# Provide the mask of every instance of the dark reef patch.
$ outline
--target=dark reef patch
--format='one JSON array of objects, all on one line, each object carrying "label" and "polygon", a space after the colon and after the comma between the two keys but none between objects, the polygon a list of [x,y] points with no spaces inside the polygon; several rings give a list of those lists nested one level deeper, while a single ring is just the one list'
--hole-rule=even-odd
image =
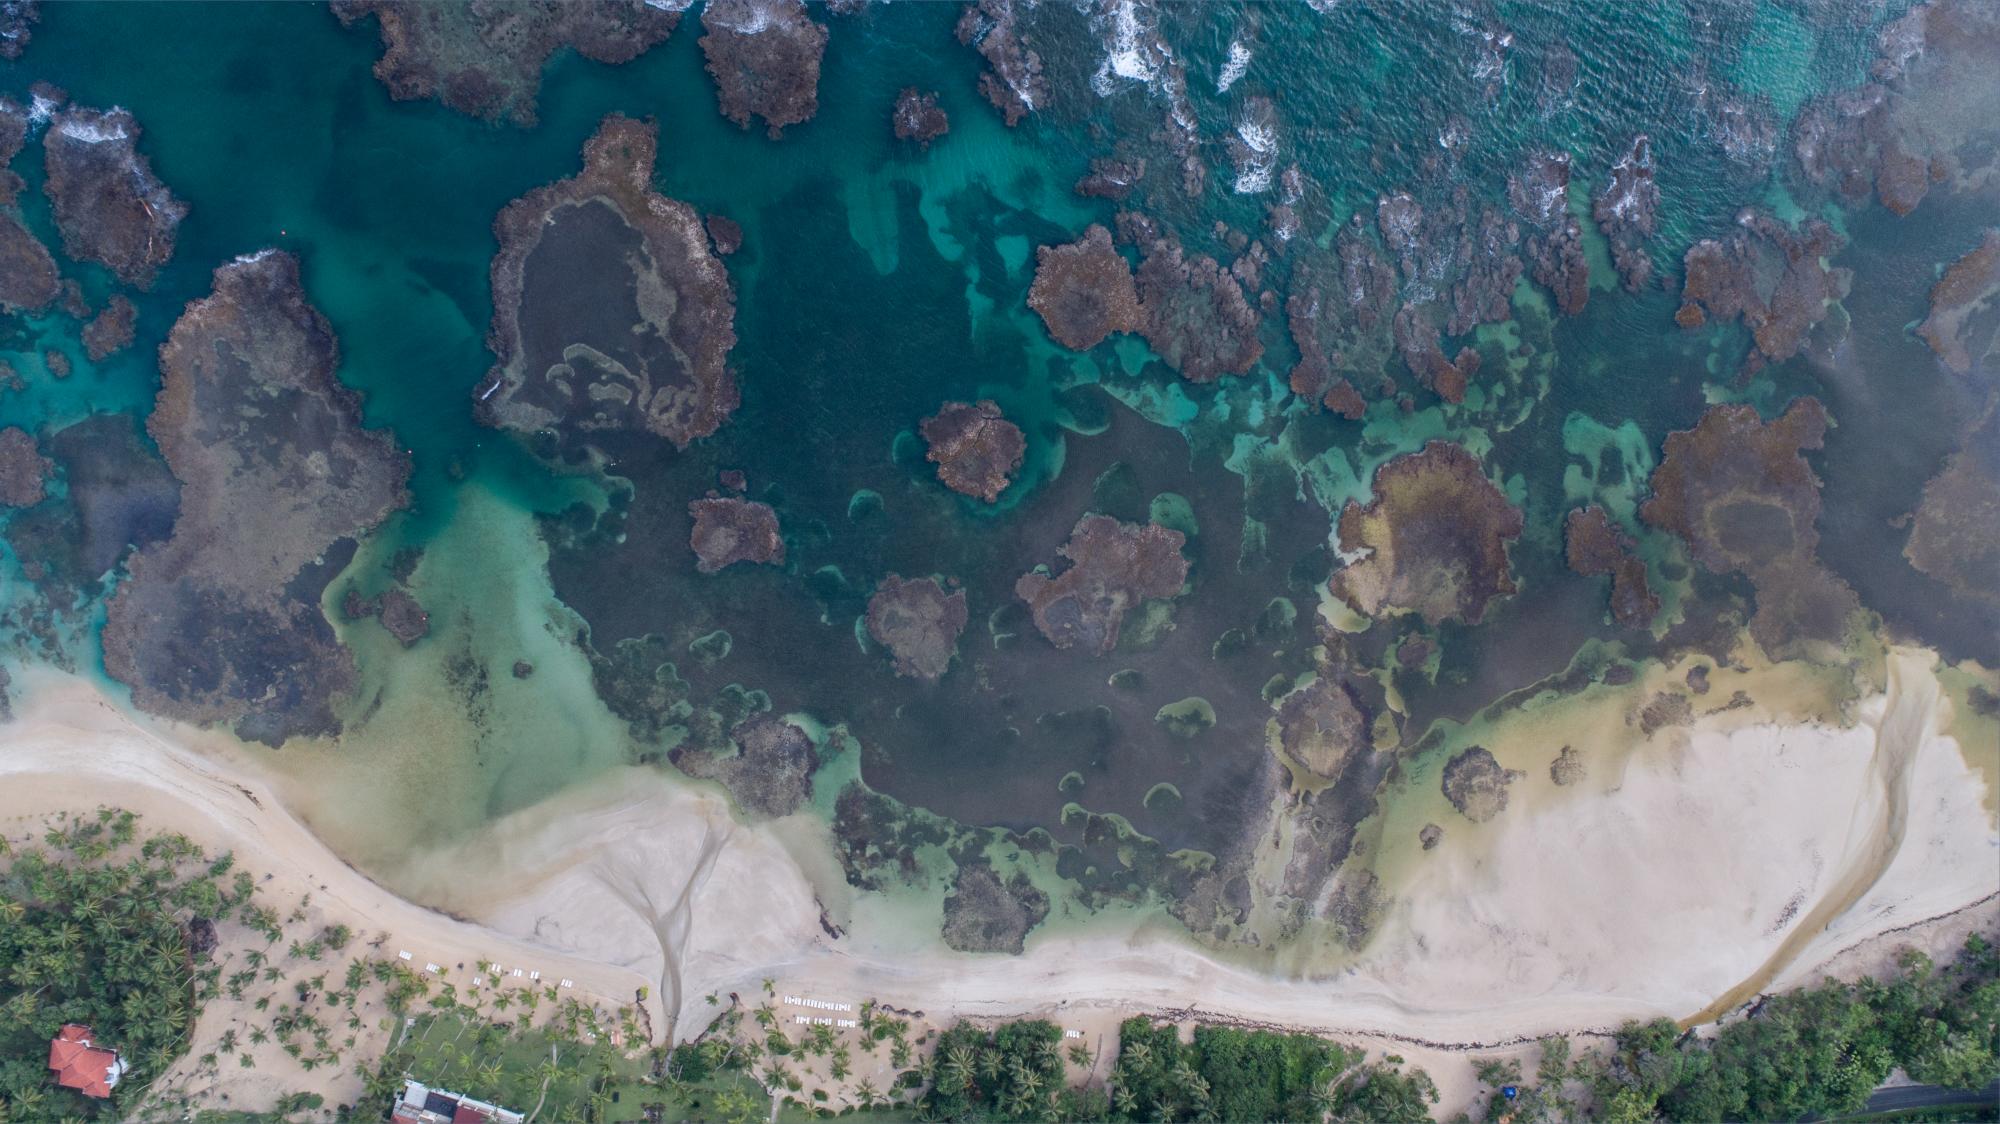
[{"label": "dark reef patch", "polygon": [[1177,236],[1142,214],[1122,212],[1117,220],[1120,238],[1137,246],[1142,256],[1135,278],[1141,316],[1139,329],[1155,352],[1184,378],[1197,383],[1212,382],[1226,374],[1239,375],[1248,372],[1264,352],[1258,333],[1260,315],[1247,301],[1238,278],[1207,254],[1186,255]]},{"label": "dark reef patch", "polygon": [[947,946],[959,951],[1021,954],[1027,934],[1047,916],[1050,906],[1048,896],[1034,887],[1025,875],[1018,872],[1005,881],[987,863],[961,864],[951,893],[944,901],[944,917],[941,932]]},{"label": "dark reef patch", "polygon": [[938,466],[938,479],[955,492],[993,504],[1011,482],[1013,473],[1021,466],[1027,445],[1020,429],[1003,417],[997,404],[988,399],[975,403],[951,402],[920,424],[921,433],[928,445],[927,458]]},{"label": "dark reef patch", "polygon": [[1452,757],[1442,769],[1441,786],[1446,799],[1466,818],[1476,823],[1489,821],[1506,809],[1508,802],[1508,786],[1522,774],[1501,767],[1489,750],[1473,745]]},{"label": "dark reef patch", "polygon": [[[536,190],[506,206],[493,225],[500,247],[491,267],[495,314],[487,339],[498,360],[475,395],[477,415],[486,423],[528,434],[554,429],[565,440],[608,429],[651,432],[681,446],[714,432],[739,404],[738,389],[726,361],[734,343],[735,293],[720,260],[711,252],[704,221],[694,208],[656,193],[651,186],[658,138],[655,126],[615,114],[606,118],[584,149],[584,169],[579,175]],[[627,269],[605,268],[607,262],[622,262]]]},{"label": "dark reef patch", "polygon": [[0,505],[15,507],[28,507],[41,502],[45,495],[45,486],[54,469],[54,462],[42,455],[33,435],[17,426],[10,426],[0,430]]},{"label": "dark reef patch", "polygon": [[1042,57],[1024,41],[1014,0],[973,0],[967,3],[954,31],[959,42],[976,49],[988,66],[979,78],[978,90],[1002,115],[1010,128],[1049,100],[1049,86],[1042,73]]},{"label": "dark reef patch", "polygon": [[1650,481],[1653,494],[1638,510],[1641,520],[1680,536],[1697,562],[1712,573],[1745,573],[1756,587],[1757,611],[1751,622],[1752,636],[1773,656],[1797,655],[1803,642],[1839,643],[1849,614],[1859,605],[1854,592],[1815,560],[1820,483],[1801,453],[1822,446],[1828,417],[1817,399],[1802,397],[1771,423],[1762,422],[1753,406],[1719,405],[1706,411],[1694,429],[1674,432],[1665,439],[1664,454]]},{"label": "dark reef patch", "polygon": [[131,345],[135,339],[137,308],[124,294],[114,294],[103,309],[85,325],[82,335],[87,357],[95,364]]},{"label": "dark reef patch", "polygon": [[1375,472],[1373,500],[1365,506],[1350,501],[1339,517],[1339,539],[1342,552],[1368,551],[1367,556],[1333,574],[1331,590],[1354,610],[1369,616],[1414,611],[1432,626],[1451,618],[1477,625],[1492,600],[1516,591],[1507,546],[1523,532],[1523,516],[1487,478],[1478,460],[1458,445],[1433,441],[1421,451],[1391,459]]},{"label": "dark reef patch", "polygon": [[1186,540],[1181,532],[1159,526],[1124,523],[1104,515],[1087,515],[1077,523],[1068,542],[1057,551],[1072,564],[1055,578],[1035,571],[1021,576],[1014,591],[1031,608],[1037,629],[1058,649],[1079,646],[1097,655],[1108,654],[1118,643],[1121,625],[1128,612],[1146,598],[1170,598],[1179,594],[1186,580],[1189,565],[1180,550]]},{"label": "dark reef patch", "polygon": [[1645,628],[1660,608],[1660,599],[1650,590],[1644,562],[1635,554],[1632,540],[1612,523],[1609,514],[1599,504],[1572,510],[1565,519],[1566,564],[1576,573],[1588,576],[1608,574],[1612,575],[1611,604],[1613,619],[1626,628]]},{"label": "dark reef patch", "polygon": [[1727,238],[1703,240],[1686,251],[1682,302],[1675,320],[1685,328],[1698,328],[1711,319],[1726,321],[1740,318],[1753,335],[1754,349],[1744,362],[1742,378],[1756,373],[1767,363],[1787,360],[1798,354],[1831,305],[1845,297],[1852,279],[1850,271],[1826,263],[1845,241],[1825,220],[1808,219],[1797,231],[1756,210],[1745,210],[1738,218],[1739,230]]},{"label": "dark reef patch", "polygon": [[1948,369],[1960,375],[1967,374],[1990,353],[1996,333],[1991,323],[1976,324],[2000,297],[2000,230],[1987,230],[1980,245],[1951,263],[1931,290],[1929,313],[1917,331]]},{"label": "dark reef patch", "polygon": [[742,807],[758,815],[775,818],[792,813],[812,798],[812,775],[817,767],[817,753],[810,737],[799,726],[768,714],[757,714],[735,725],[728,733],[735,752],[725,755],[691,745],[676,748],[670,755],[674,764],[693,777],[720,781]]},{"label": "dark reef patch", "polygon": [[277,744],[294,735],[337,732],[335,705],[354,684],[354,664],[319,607],[320,593],[353,553],[353,540],[406,502],[407,457],[386,432],[361,428],[359,399],[336,379],[337,345],[328,323],[304,298],[296,258],[268,250],[217,268],[212,295],[190,304],[160,350],[162,385],[147,427],[182,490],[172,537],[138,552],[110,605],[104,632],[105,670],[131,687],[136,704],[153,713],[196,723],[234,722],[239,734]]},{"label": "dark reef patch", "polygon": [[667,39],[681,20],[681,11],[636,0],[511,0],[505,3],[433,3],[426,0],[333,0],[332,8],[342,24],[350,27],[372,13],[379,21],[383,52],[373,71],[395,100],[434,99],[459,112],[487,120],[508,120],[523,126],[535,125],[542,70],[552,54],[565,46],[596,62],[622,65]]},{"label": "dark reef patch", "polygon": [[916,142],[923,150],[928,151],[931,142],[949,132],[949,116],[938,106],[938,94],[934,91],[920,91],[915,87],[907,87],[900,91],[892,111],[892,131],[897,140]]},{"label": "dark reef patch", "polygon": [[1130,265],[1113,245],[1109,230],[1093,223],[1076,242],[1037,248],[1037,267],[1027,303],[1040,316],[1055,341],[1073,350],[1086,351],[1096,346],[1113,334],[1138,331],[1144,322]]},{"label": "dark reef patch", "polygon": [[692,501],[688,506],[692,522],[689,543],[697,558],[697,571],[712,574],[739,562],[782,565],[785,558],[785,548],[775,511],[767,504],[735,498],[709,498]]},{"label": "dark reef patch", "polygon": [[964,590],[946,591],[936,579],[928,577],[906,580],[892,574],[884,578],[869,601],[865,622],[870,636],[893,654],[897,674],[933,683],[943,676],[955,655],[958,639],[969,618]]}]

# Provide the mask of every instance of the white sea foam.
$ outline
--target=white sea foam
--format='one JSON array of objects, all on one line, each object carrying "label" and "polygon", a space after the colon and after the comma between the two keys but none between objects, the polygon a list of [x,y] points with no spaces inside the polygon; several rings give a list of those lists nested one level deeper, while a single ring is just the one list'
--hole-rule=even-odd
[{"label": "white sea foam", "polygon": [[1277,161],[1278,139],[1267,113],[1254,116],[1247,116],[1237,124],[1234,135],[1239,144],[1233,146],[1238,170],[1233,190],[1239,194],[1255,194],[1268,190],[1272,184]]},{"label": "white sea foam", "polygon": [[252,265],[262,261],[278,253],[276,248],[265,248],[248,254],[238,255],[234,260],[236,264],[247,265]]},{"label": "white sea foam", "polygon": [[768,29],[772,22],[769,8],[762,4],[754,4],[749,6],[740,22],[732,22],[724,15],[719,15],[713,5],[703,11],[704,26],[717,26],[741,35],[756,35]]},{"label": "white sea foam", "polygon": [[29,121],[32,126],[38,126],[48,124],[58,103],[45,95],[37,93],[33,95],[29,115]]},{"label": "white sea foam", "polygon": [[1135,0],[1120,0],[1111,11],[1108,22],[1107,54],[1092,78],[1092,89],[1100,96],[1108,96],[1117,89],[1120,81],[1152,85],[1160,69],[1141,41],[1143,31]]},{"label": "white sea foam", "polygon": [[1231,42],[1227,61],[1219,73],[1217,81],[1217,94],[1226,93],[1230,87],[1243,77],[1253,56],[1252,49],[1239,37]]},{"label": "white sea foam", "polygon": [[91,144],[114,142],[127,139],[130,134],[125,125],[125,119],[115,109],[110,113],[99,116],[94,120],[87,120],[76,114],[67,114],[55,124],[54,130],[62,136],[68,139]]}]

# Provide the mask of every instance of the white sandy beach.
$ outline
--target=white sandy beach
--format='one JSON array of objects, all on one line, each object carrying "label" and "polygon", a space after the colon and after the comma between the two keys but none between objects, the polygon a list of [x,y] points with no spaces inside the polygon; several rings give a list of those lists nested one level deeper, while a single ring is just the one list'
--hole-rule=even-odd
[{"label": "white sandy beach", "polygon": [[2000,845],[1981,778],[1940,728],[1943,703],[1925,653],[1896,652],[1887,694],[1863,701],[1853,729],[1711,720],[1663,733],[1616,772],[1534,796],[1486,825],[1458,824],[1412,868],[1376,938],[1353,968],[1326,978],[1286,978],[1220,963],[1173,933],[1130,925],[1034,938],[1022,958],[912,950],[906,920],[873,916],[864,899],[840,941],[824,933],[814,884],[779,838],[817,830],[801,820],[755,831],[736,822],[717,797],[648,769],[622,768],[521,812],[390,876],[401,891],[467,921],[413,904],[347,866],[277,801],[277,786],[248,760],[213,761],[143,728],[77,681],[36,685],[19,719],[0,730],[0,819],[113,803],[325,896],[420,962],[525,964],[617,1003],[646,985],[655,1035],[693,1036],[714,1010],[709,993],[757,993],[769,977],[787,992],[855,1004],[866,998],[925,1012],[928,1020],[1041,1012],[1100,1037],[1129,1013],[1195,1014],[1361,1035],[1409,1054],[1503,1047],[1549,1033],[1602,1031],[1626,1019],[1726,1010],[1764,989],[1807,983],[1837,958],[1854,970],[1859,958],[2000,917]]}]

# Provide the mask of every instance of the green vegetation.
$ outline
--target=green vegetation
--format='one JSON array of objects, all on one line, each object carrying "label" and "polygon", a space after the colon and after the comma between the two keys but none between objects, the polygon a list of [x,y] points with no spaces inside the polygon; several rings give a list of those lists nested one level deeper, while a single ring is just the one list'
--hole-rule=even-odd
[{"label": "green vegetation", "polygon": [[1570,1065],[1566,1044],[1546,1043],[1535,1086],[1520,1085],[1518,1064],[1481,1062],[1480,1078],[1491,1086],[1516,1084],[1520,1092],[1512,1103],[1493,1097],[1483,1118],[1522,1124],[1573,1118],[1578,1112],[1564,1085],[1592,1094],[1595,1118],[1628,1124],[1645,1121],[1781,1120],[1850,1116],[1863,1110],[1870,1094],[1898,1066],[1920,1083],[1975,1090],[2000,1076],[2000,951],[1974,935],[1954,963],[1939,969],[1921,954],[1909,953],[1893,978],[1849,984],[1832,981],[1770,998],[1708,1040],[1682,1031],[1666,1020],[1628,1024],[1617,1032],[1611,1054]]},{"label": "green vegetation", "polygon": [[1102,1092],[1065,1087],[1061,1029],[1044,1020],[1023,1020],[1002,1025],[990,1031],[962,1022],[941,1034],[932,1062],[932,1085],[918,1101],[924,1119],[1025,1121],[1106,1119],[1109,1107]]},{"label": "green vegetation", "polygon": [[[0,840],[0,976],[0,1119],[114,1118],[183,1052],[201,1000],[216,990],[218,972],[207,956],[214,942],[214,923],[240,909],[249,915],[252,884],[227,855],[211,860],[182,835],[140,836],[133,813],[102,809],[93,815],[61,818],[39,845],[11,853]],[[51,1038],[69,1021],[89,1025],[99,1043],[117,1048],[129,1068],[107,1103],[55,1086],[45,1065]]]},{"label": "green vegetation", "polygon": [[1401,1070],[1398,1058],[1370,1066],[1361,1052],[1315,1036],[1216,1026],[1197,1026],[1191,1043],[1183,1044],[1175,1025],[1155,1026],[1146,1018],[1131,1018],[1120,1026],[1120,1059],[1111,1076],[1113,1121],[1365,1121],[1386,1124],[1425,1120],[1438,1094],[1422,1069]]},{"label": "green vegetation", "polygon": [[629,1058],[597,1024],[594,1013],[571,1000],[567,1009],[541,1025],[523,1027],[516,1021],[492,1022],[478,1010],[454,1003],[410,1019],[369,1080],[364,1104],[387,1104],[406,1076],[526,1113],[540,1109],[536,1119],[559,1122],[644,1121],[648,1104],[664,1105],[678,1096],[650,1080],[658,1057],[648,1052]]}]

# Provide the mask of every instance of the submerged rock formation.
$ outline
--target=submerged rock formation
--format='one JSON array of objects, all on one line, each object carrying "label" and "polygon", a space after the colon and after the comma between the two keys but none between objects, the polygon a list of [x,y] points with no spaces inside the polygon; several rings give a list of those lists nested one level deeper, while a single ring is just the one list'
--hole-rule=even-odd
[{"label": "submerged rock formation", "polygon": [[1466,818],[1476,823],[1487,822],[1505,810],[1508,803],[1508,786],[1522,774],[1503,769],[1491,753],[1483,747],[1473,746],[1452,757],[1442,770],[1441,785],[1444,796]]},{"label": "submerged rock formation", "polygon": [[188,210],[153,173],[149,161],[135,149],[141,129],[130,113],[122,109],[103,111],[71,106],[55,112],[43,137],[46,173],[44,192],[51,199],[66,254],[72,259],[105,265],[124,283],[148,290],[157,272],[173,255],[178,227]]},{"label": "submerged rock formation", "polygon": [[1187,580],[1188,564],[1180,552],[1186,537],[1179,531],[1152,524],[1125,524],[1107,515],[1083,516],[1059,553],[1072,564],[1055,578],[1039,572],[1025,573],[1015,584],[1016,595],[1030,606],[1037,627],[1056,648],[1079,646],[1096,655],[1108,654],[1116,645],[1125,614],[1144,599],[1176,597]]},{"label": "submerged rock formation", "polygon": [[1026,444],[1021,430],[1002,416],[997,404],[988,399],[975,403],[947,402],[939,413],[921,422],[920,431],[929,447],[927,458],[938,465],[939,480],[954,491],[992,504],[1005,489],[1024,459]]},{"label": "submerged rock formation", "polygon": [[487,342],[499,359],[474,397],[480,421],[526,434],[550,429],[567,441],[604,429],[655,433],[681,447],[716,430],[739,404],[739,392],[726,361],[734,342],[735,293],[697,210],[652,189],[657,136],[655,126],[615,114],[606,118],[585,147],[582,173],[536,190],[506,206],[494,223],[499,249],[490,268],[495,311]]},{"label": "submerged rock formation", "polygon": [[1523,243],[1534,280],[1555,294],[1557,307],[1565,315],[1576,315],[1583,310],[1588,298],[1589,269],[1583,250],[1581,225],[1569,211],[1567,196],[1571,161],[1567,151],[1531,153],[1520,171],[1508,178],[1509,202],[1529,228]]},{"label": "submerged rock formation", "polygon": [[1951,263],[1930,291],[1930,310],[1918,332],[1949,370],[1965,375],[1990,353],[1995,339],[1989,326],[1983,340],[1974,338],[1973,317],[1991,308],[2000,297],[2000,229],[1987,230],[1980,245]]},{"label": "submerged rock formation", "polygon": [[1027,304],[1040,315],[1054,340],[1071,350],[1087,351],[1113,334],[1140,330],[1143,322],[1137,290],[1129,264],[1113,245],[1109,230],[1093,223],[1075,243],[1042,246],[1037,249],[1037,267]]},{"label": "submerged rock formation", "polygon": [[697,557],[697,570],[704,574],[713,574],[730,565],[740,562],[783,565],[785,548],[775,511],[768,504],[736,498],[711,498],[692,501],[688,509],[693,520],[689,544]]},{"label": "submerged rock formation", "polygon": [[305,300],[296,258],[270,249],[217,268],[212,296],[190,303],[159,352],[162,385],[147,427],[182,489],[173,535],[132,557],[129,577],[111,601],[103,634],[107,672],[131,686],[136,705],[156,714],[197,723],[234,722],[239,735],[278,743],[293,735],[337,732],[334,706],[354,683],[354,664],[319,607],[320,593],[365,532],[406,501],[407,457],[386,431],[362,429],[359,399],[335,378],[336,342],[326,320]]},{"label": "submerged rock formation", "polygon": [[2000,536],[1994,533],[2000,525],[2000,442],[1995,442],[1994,421],[1989,418],[1925,485],[1903,553],[1913,567],[1942,583],[1958,595],[2000,607]]},{"label": "submerged rock formation", "polygon": [[430,616],[415,596],[400,586],[393,586],[376,597],[364,599],[355,591],[350,590],[343,602],[343,613],[350,621],[375,617],[392,636],[407,649],[429,633]]},{"label": "submerged rock formation", "polygon": [[1626,628],[1646,628],[1660,608],[1660,598],[1649,589],[1645,563],[1635,555],[1633,541],[1613,524],[1603,506],[1591,505],[1570,511],[1565,522],[1566,562],[1571,570],[1584,576],[1612,574],[1611,606],[1613,618]]},{"label": "submerged rock formation", "polygon": [[1259,315],[1246,300],[1240,281],[1209,255],[1185,255],[1178,239],[1144,216],[1128,212],[1117,217],[1120,237],[1139,246],[1142,258],[1135,281],[1142,318],[1140,330],[1156,353],[1184,378],[1197,383],[1212,382],[1226,374],[1244,374],[1262,356],[1263,344],[1258,337]]},{"label": "submerged rock formation", "polygon": [[1324,781],[1338,781],[1356,756],[1367,753],[1372,747],[1372,715],[1348,684],[1329,671],[1323,671],[1313,681],[1286,694],[1277,704],[1280,747],[1294,764]]},{"label": "submerged rock formation", "polygon": [[1738,216],[1738,231],[1726,239],[1707,239],[1689,248],[1684,260],[1686,274],[1677,322],[1684,328],[1699,328],[1711,318],[1725,321],[1738,318],[1753,332],[1754,348],[1744,363],[1743,376],[1753,375],[1767,364],[1796,356],[1829,307],[1846,296],[1852,272],[1825,263],[1845,242],[1824,220],[1808,219],[1797,231],[1756,210],[1746,210]]},{"label": "submerged rock formation", "polygon": [[1089,173],[1078,180],[1074,187],[1077,194],[1087,197],[1104,198],[1117,202],[1127,198],[1146,174],[1146,161],[1142,158],[1097,157],[1092,159]]},{"label": "submerged rock formation", "polygon": [[82,338],[88,358],[94,363],[99,362],[131,345],[135,337],[137,309],[124,294],[114,294],[104,308],[83,329]]},{"label": "submerged rock formation", "polygon": [[980,93],[999,110],[1010,127],[1048,101],[1049,90],[1039,54],[1024,43],[1018,23],[1015,0],[973,0],[967,4],[954,30],[959,43],[974,47],[988,64],[978,83]]},{"label": "submerged rock formation", "polygon": [[32,38],[32,25],[40,20],[40,0],[7,0],[0,4],[0,59],[14,61],[19,59]]},{"label": "submerged rock formation", "polygon": [[946,946],[962,952],[1023,953],[1026,935],[1046,918],[1051,902],[1024,874],[1018,872],[1005,881],[986,863],[967,863],[960,866],[951,894],[945,898],[941,934]]},{"label": "submerged rock formation", "polygon": [[1346,554],[1366,550],[1367,556],[1334,573],[1331,591],[1356,611],[1370,616],[1413,611],[1433,626],[1449,618],[1479,624],[1492,600],[1515,592],[1507,545],[1523,531],[1523,515],[1485,475],[1477,458],[1458,445],[1434,440],[1419,452],[1397,457],[1380,466],[1373,479],[1373,500],[1365,506],[1349,501],[1337,521],[1340,550]]},{"label": "submerged rock formation", "polygon": [[1593,218],[1609,244],[1613,264],[1628,292],[1640,292],[1650,280],[1655,266],[1644,245],[1655,233],[1661,196],[1656,180],[1649,136],[1639,133],[1613,167],[1593,202]]},{"label": "submerged rock formation", "polygon": [[742,808],[761,816],[775,818],[791,814],[812,798],[812,775],[817,766],[817,753],[810,737],[798,726],[769,714],[757,714],[732,727],[729,736],[735,747],[734,755],[722,756],[691,744],[683,744],[670,752],[670,761],[690,776],[719,781]]},{"label": "submerged rock formation", "polygon": [[421,0],[333,0],[332,8],[342,24],[350,27],[370,14],[377,18],[384,50],[373,71],[395,100],[434,99],[459,112],[487,120],[509,120],[521,126],[535,125],[542,70],[551,55],[565,46],[596,62],[622,65],[667,39],[679,24],[682,6],[649,3],[644,0],[512,0],[506,3],[432,3]]},{"label": "submerged rock formation", "polygon": [[1304,400],[1356,421],[1365,413],[1366,401],[1361,390],[1348,376],[1362,379],[1368,392],[1389,395],[1395,392],[1395,382],[1386,369],[1395,353],[1391,322],[1396,312],[1396,282],[1394,270],[1371,239],[1361,216],[1355,215],[1336,235],[1333,256],[1308,244],[1294,268],[1292,291],[1285,304],[1288,331],[1300,356],[1289,375],[1290,388]]},{"label": "submerged rock formation", "polygon": [[0,97],[0,308],[40,312],[62,295],[58,268],[51,254],[23,223],[16,202],[25,182],[8,167],[25,143],[29,122],[27,109],[11,99]]},{"label": "submerged rock formation", "polygon": [[957,641],[968,620],[967,597],[963,590],[946,591],[936,579],[928,577],[906,580],[892,573],[884,578],[869,601],[865,621],[870,636],[892,653],[898,675],[934,684],[946,672],[955,654]]},{"label": "submerged rock formation", "polygon": [[753,116],[764,119],[769,137],[778,138],[785,127],[810,120],[817,112],[817,85],[828,32],[825,26],[812,19],[803,0],[708,0],[701,15],[704,34],[699,41],[717,92],[720,113],[740,127],[747,128]]},{"label": "submerged rock formation", "polygon": [[1802,455],[1802,450],[1821,448],[1828,417],[1818,401],[1810,397],[1796,400],[1781,417],[1767,423],[1748,405],[1711,406],[1693,429],[1668,434],[1664,454],[1650,481],[1653,494],[1638,510],[1641,520],[1682,537],[1695,561],[1713,573],[1744,573],[1755,587],[1757,607],[1750,633],[1767,652],[1782,659],[1807,641],[1838,643],[1858,600],[1854,592],[1815,560],[1820,482]]},{"label": "submerged rock formation", "polygon": [[18,426],[10,426],[0,430],[0,506],[27,507],[39,503],[44,497],[46,484],[54,469],[53,461],[42,455],[34,436]]},{"label": "submerged rock formation", "polygon": [[938,95],[935,91],[923,92],[914,87],[905,87],[899,94],[892,113],[892,126],[895,137],[900,140],[917,142],[927,152],[931,142],[949,131],[949,117],[938,105]]}]

